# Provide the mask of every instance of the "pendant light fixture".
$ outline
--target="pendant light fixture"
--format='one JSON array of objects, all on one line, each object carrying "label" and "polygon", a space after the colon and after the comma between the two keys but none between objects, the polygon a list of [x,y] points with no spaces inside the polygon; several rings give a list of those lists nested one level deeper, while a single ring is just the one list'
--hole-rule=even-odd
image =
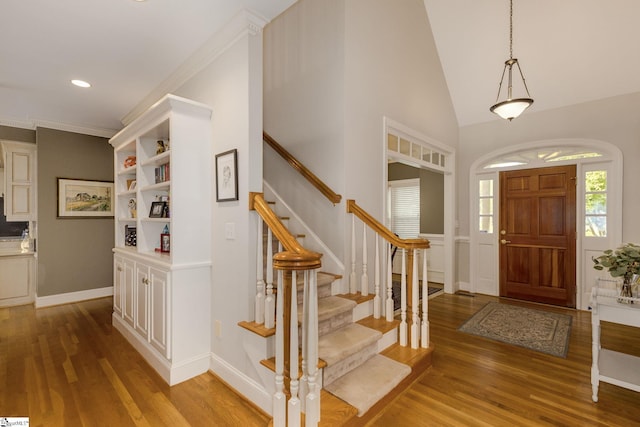
[{"label": "pendant light fixture", "polygon": [[[510,121],[514,118],[518,117],[525,110],[534,102],[529,93],[524,77],[517,59],[513,57],[513,0],[510,0],[510,31],[509,35],[510,51],[510,57],[505,63],[499,86],[498,94],[496,100],[496,104],[490,107],[490,111],[496,114],[502,118]],[[513,99],[513,85],[512,74],[514,66],[518,69],[526,93],[526,97],[518,98]],[[508,71],[508,83],[506,100],[499,101],[504,78]]]}]

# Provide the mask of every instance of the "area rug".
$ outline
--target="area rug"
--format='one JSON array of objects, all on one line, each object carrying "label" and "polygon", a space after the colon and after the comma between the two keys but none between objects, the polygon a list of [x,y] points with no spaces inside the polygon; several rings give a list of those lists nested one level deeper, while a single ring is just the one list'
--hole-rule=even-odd
[{"label": "area rug", "polygon": [[490,302],[462,325],[458,330],[468,333],[564,358],[565,358],[568,350],[571,329],[572,317],[564,314],[549,312],[494,302]]},{"label": "area rug", "polygon": [[[393,280],[392,283],[392,296],[394,303],[394,311],[400,309],[401,303],[400,298],[401,300],[401,282]],[[428,297],[442,290],[442,288],[428,286]],[[419,298],[423,297],[422,296],[422,287],[420,283],[419,290]]]}]

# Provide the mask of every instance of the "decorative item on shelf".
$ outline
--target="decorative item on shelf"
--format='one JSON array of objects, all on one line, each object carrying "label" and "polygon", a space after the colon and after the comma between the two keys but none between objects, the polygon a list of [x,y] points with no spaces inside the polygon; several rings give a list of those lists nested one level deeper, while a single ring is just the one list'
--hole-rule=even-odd
[{"label": "decorative item on shelf", "polygon": [[135,247],[137,244],[137,238],[136,227],[125,225],[125,238],[124,242],[125,246],[131,246]]},{"label": "decorative item on shelf", "polygon": [[171,237],[169,234],[169,226],[165,225],[163,231],[162,229],[162,234],[160,234],[160,252],[164,252],[166,253],[171,252]]},{"label": "decorative item on shelf", "polygon": [[128,207],[131,219],[132,218],[136,218],[137,216],[137,203],[136,199],[131,198],[128,202]]},{"label": "decorative item on shelf", "polygon": [[168,150],[168,139],[167,141],[163,140],[157,140],[156,153],[156,155],[163,153]]},{"label": "decorative item on shelf", "polygon": [[136,179],[127,179],[126,182],[127,186],[127,190],[132,191],[136,189],[137,183]]},{"label": "decorative item on shelf", "polygon": [[613,278],[622,277],[623,280],[619,294],[618,302],[625,303],[633,303],[632,287],[634,280],[634,276],[640,275],[640,246],[632,243],[628,243],[614,250],[609,249],[604,251],[602,255],[592,258],[594,263],[594,269],[601,271],[606,269]]},{"label": "decorative item on shelf", "polygon": [[135,166],[136,164],[137,159],[135,155],[131,155],[127,157],[126,157],[123,164],[125,169],[128,168]]},{"label": "decorative item on shelf", "polygon": [[168,212],[167,206],[167,202],[157,201],[152,202],[152,203],[149,215],[149,218],[167,218]]}]

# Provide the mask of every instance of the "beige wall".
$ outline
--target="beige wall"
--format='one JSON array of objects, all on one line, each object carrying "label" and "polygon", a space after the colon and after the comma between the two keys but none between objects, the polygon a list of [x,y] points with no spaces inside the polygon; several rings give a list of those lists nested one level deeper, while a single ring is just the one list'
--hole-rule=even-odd
[{"label": "beige wall", "polygon": [[17,128],[13,127],[0,125],[0,139],[7,140],[23,142],[36,143],[36,131],[34,130]]},{"label": "beige wall", "polygon": [[57,177],[91,180],[113,181],[113,151],[107,140],[102,138],[43,128],[36,130],[38,151],[38,240],[37,244],[38,256],[38,278],[37,293],[39,297],[113,286],[112,265],[112,250],[114,243],[113,218],[103,219],[57,219]]}]

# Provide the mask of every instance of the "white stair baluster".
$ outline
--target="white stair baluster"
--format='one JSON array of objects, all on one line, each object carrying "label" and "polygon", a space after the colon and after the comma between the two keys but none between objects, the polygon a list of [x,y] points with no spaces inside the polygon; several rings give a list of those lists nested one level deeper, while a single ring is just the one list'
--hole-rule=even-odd
[{"label": "white stair baluster", "polygon": [[260,324],[264,323],[265,305],[265,299],[264,290],[265,286],[264,277],[264,271],[263,234],[263,221],[259,215],[256,215],[258,220],[257,237],[258,241],[257,242],[256,258],[257,278],[254,319],[256,323]]},{"label": "white stair baluster", "polygon": [[374,284],[375,294],[373,302],[373,315],[375,319],[379,319],[381,315],[381,309],[380,304],[381,300],[380,295],[380,265],[379,242],[379,236],[374,232],[375,240],[375,251],[374,280]]},{"label": "white stair baluster", "polygon": [[307,372],[308,346],[309,310],[310,306],[308,301],[310,284],[309,279],[309,270],[305,270],[303,284],[302,307],[303,312],[302,315],[301,336],[301,376],[299,386],[299,395],[302,412],[306,412],[306,396],[308,392],[308,379]]},{"label": "white stair baluster", "polygon": [[320,394],[317,380],[318,376],[318,313],[317,308],[318,304],[317,291],[317,270],[310,271],[310,280],[308,300],[309,305],[308,316],[308,325],[307,338],[308,342],[307,351],[307,361],[306,366],[307,368],[308,392],[306,396],[305,414],[305,427],[313,427],[317,426],[320,420]]},{"label": "white stair baluster", "polygon": [[387,294],[385,310],[385,318],[388,323],[394,320],[394,312],[393,291],[392,287],[393,283],[392,278],[392,247],[391,243],[387,243],[387,277],[386,286]]},{"label": "white stair baluster", "polygon": [[355,221],[355,217],[356,216],[352,215],[351,240],[351,271],[349,283],[349,293],[353,294],[357,293],[357,288],[358,288],[357,284],[356,267],[356,242]]},{"label": "white stair baluster", "polygon": [[361,296],[368,296],[369,292],[368,276],[367,267],[368,261],[367,238],[366,234],[367,228],[366,224],[363,223],[363,241],[362,246],[363,260],[362,264],[361,289]]},{"label": "white stair baluster", "polygon": [[412,295],[412,312],[411,335],[411,348],[416,349],[419,347],[419,333],[420,329],[419,310],[419,285],[418,287],[419,280],[417,263],[418,265],[418,252],[412,249],[414,253],[412,265],[412,281],[411,285]]},{"label": "white stair baluster", "polygon": [[406,311],[407,307],[407,293],[406,270],[406,250],[402,248],[401,286],[401,321],[399,330],[400,336],[400,345],[406,348],[408,341],[407,332],[407,320],[406,322],[407,315]]},{"label": "white stair baluster", "polygon": [[[273,423],[274,427],[286,427],[286,396],[284,392],[284,298],[277,298],[276,323],[276,337],[275,360],[276,364],[275,377],[275,392],[273,398]],[[283,275],[282,271],[278,271],[277,289],[278,295],[283,295]]]},{"label": "white stair baluster", "polygon": [[429,348],[429,331],[428,308],[429,303],[428,302],[428,278],[427,255],[427,249],[423,249],[422,282],[422,311],[421,334],[421,347],[425,348]]},{"label": "white stair baluster", "polygon": [[289,371],[290,377],[290,390],[291,396],[288,402],[287,416],[288,420],[288,427],[300,427],[300,417],[301,413],[300,402],[298,395],[298,389],[299,385],[298,376],[299,371],[298,360],[299,355],[298,336],[298,323],[297,294],[297,279],[296,272],[294,269],[292,272],[291,296],[290,337],[290,367]]},{"label": "white stair baluster", "polygon": [[273,293],[273,238],[271,229],[267,228],[267,247],[266,254],[267,252],[266,269],[266,281],[267,289],[265,301],[265,328],[274,328],[275,299]]}]

